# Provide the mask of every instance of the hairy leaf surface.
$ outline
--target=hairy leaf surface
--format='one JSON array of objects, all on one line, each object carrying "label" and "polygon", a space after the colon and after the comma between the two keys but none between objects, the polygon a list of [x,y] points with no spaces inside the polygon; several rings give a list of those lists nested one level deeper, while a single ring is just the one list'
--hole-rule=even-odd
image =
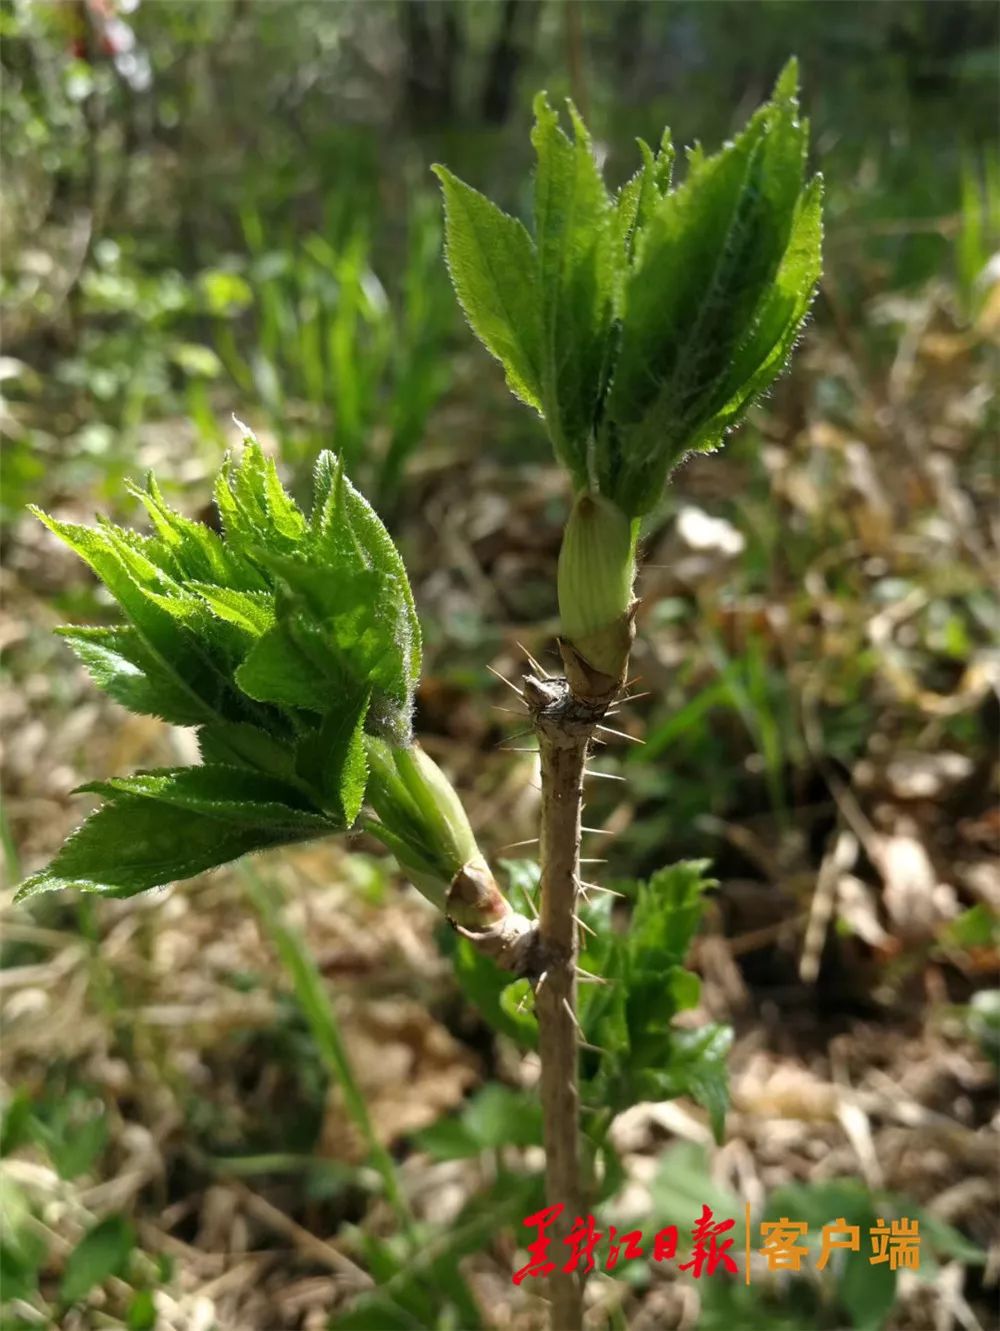
[{"label": "hairy leaf surface", "polygon": [[542,411],[542,331],[539,302],[538,267],[535,247],[524,226],[440,165],[433,170],[441,183],[445,201],[447,262],[452,282],[468,323],[490,353],[503,365],[511,392],[535,410]]},{"label": "hairy leaf surface", "polygon": [[575,138],[571,141],[560,127],[558,116],[543,93],[534,100],[535,122],[531,138],[537,154],[534,199],[534,224],[539,261],[543,342],[542,381],[544,413],[554,448],[581,489],[589,480],[588,450],[609,371],[609,344],[616,294],[622,273],[623,255],[617,243],[614,211],[593,154],[591,138],[573,105],[568,106]]},{"label": "hairy leaf surface", "polygon": [[564,132],[544,92],[535,99],[534,241],[519,225],[447,173],[442,173],[452,228],[465,227],[465,268],[450,264],[458,296],[469,312],[471,273],[484,286],[481,255],[473,264],[473,213],[482,235],[508,234],[511,261],[502,272],[503,306],[492,325],[503,329],[503,344],[470,314],[470,322],[490,349],[505,362],[513,391],[541,410],[552,442],[578,493],[599,491],[633,519],[653,508],[672,469],[690,451],[714,449],[780,372],[791,353],[820,275],[820,181],[803,182],[809,128],[798,113],[796,61],[791,60],[776,83],[772,99],[758,110],[742,133],[712,156],[696,146],[688,151],[686,178],[676,187],[671,179],[675,152],[667,129],[656,153],[639,139],[640,168],[610,200],[586,128],[571,105],[572,139]]},{"label": "hairy leaf surface", "polygon": [[203,765],[120,777],[85,788],[108,801],[67,842],[47,869],[26,882],[24,894],[73,885],[89,890],[128,894],[196,873],[252,851],[351,827],[361,811],[368,780],[366,744],[372,734],[398,745],[409,744],[413,695],[420,671],[420,629],[404,565],[384,526],[329,453],[316,463],[314,511],[308,520],[282,488],[275,466],[249,435],[240,459],[227,458],[215,488],[224,536],[171,510],[153,478],[134,492],[146,509],[155,532],[146,536],[105,522],[93,528],[37,516],[91,566],[120,604],[127,622],[108,628],[66,628],[62,633],[100,686],[125,707],[196,728]]}]

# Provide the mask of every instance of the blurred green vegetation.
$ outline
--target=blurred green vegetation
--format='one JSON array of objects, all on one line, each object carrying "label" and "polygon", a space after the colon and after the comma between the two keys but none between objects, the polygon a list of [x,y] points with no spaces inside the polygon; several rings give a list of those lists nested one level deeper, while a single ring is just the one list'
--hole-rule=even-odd
[{"label": "blurred green vegetation", "polygon": [[[538,86],[576,97],[595,129],[611,183],[621,178],[638,133],[653,140],[668,122],[678,143],[719,141],[762,98],[790,49],[803,63],[817,161],[827,177],[828,271],[838,319],[850,323],[873,280],[898,291],[950,270],[970,303],[997,224],[995,11],[980,3],[803,3],[797,0],[689,2],[549,3],[524,0],[398,4],[302,0],[276,5],[238,0],[115,5],[5,1],[0,11],[5,87],[0,124],[4,173],[2,286],[7,400],[4,514],[8,520],[38,483],[96,487],[109,500],[133,463],[144,424],[185,418],[184,444],[214,456],[233,407],[279,436],[289,466],[302,469],[320,446],[333,446],[362,462],[351,471],[388,505],[409,457],[428,443],[428,417],[450,382],[447,348],[464,345],[438,253],[439,222],[427,167],[438,158],[516,210],[526,166],[530,97]],[[524,416],[513,416],[521,454],[530,455],[536,441]],[[502,437],[502,420],[484,428]]]}]

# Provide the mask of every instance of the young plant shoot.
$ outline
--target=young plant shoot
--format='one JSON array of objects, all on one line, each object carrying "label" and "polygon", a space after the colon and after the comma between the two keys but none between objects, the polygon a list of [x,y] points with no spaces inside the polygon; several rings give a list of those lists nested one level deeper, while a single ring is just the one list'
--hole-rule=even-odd
[{"label": "young plant shoot", "polygon": [[[634,632],[636,551],[640,520],[656,505],[668,475],[687,453],[713,450],[786,364],[820,274],[820,179],[805,180],[807,125],[799,118],[793,62],[743,132],[713,157],[693,149],[683,184],[672,186],[673,149],[666,131],[656,152],[640,141],[641,165],[616,195],[606,191],[585,126],[570,104],[571,138],[543,93],[535,100],[534,234],[443,168],[448,269],[474,333],[503,365],[511,391],[541,416],[573,493],[557,574],[565,679],[529,673],[522,689],[539,741],[542,774],[540,919],[535,923],[513,909],[493,877],[454,789],[412,736],[413,699],[421,668],[421,631],[404,565],[384,526],[329,452],[316,461],[312,510],[305,515],[282,488],[276,469],[247,432],[240,458],[226,460],[214,490],[222,534],[172,511],[152,477],[135,493],[153,528],[146,536],[103,521],[91,528],[37,515],[94,570],[119,604],[124,620],[116,627],[63,629],[62,634],[101,688],[128,709],[196,728],[202,763],[123,776],[83,787],[104,802],[20,890],[21,899],[62,887],[123,897],[202,872],[251,852],[363,828],[382,841],[417,887],[470,943],[479,958],[533,984],[541,1059],[548,1204],[563,1208],[551,1237],[564,1238],[582,1203],[577,1062],[580,1031],[600,1056],[587,1084],[612,1116],[634,1095],[696,1093],[722,1123],[724,1038],[714,1029],[698,1041],[674,1041],[669,1013],[692,1002],[692,981],[680,964],[700,913],[701,865],[666,870],[642,890],[628,938],[597,937],[586,953],[614,979],[576,1014],[582,788],[593,733],[624,685]],[[577,1331],[582,1317],[582,1278],[557,1270],[551,1288],[554,1331]]]},{"label": "young plant shoot", "polygon": [[822,178],[804,179],[808,124],[799,118],[796,62],[791,61],[780,76],[772,99],[758,110],[742,133],[713,157],[692,148],[685,181],[671,189],[674,150],[667,130],[656,153],[640,140],[641,167],[613,197],[605,188],[585,125],[570,104],[571,139],[543,92],[535,100],[534,234],[441,166],[436,168],[445,195],[447,259],[458,298],[473,331],[503,366],[512,393],[540,414],[575,494],[559,565],[560,644],[569,682],[578,698],[597,704],[610,702],[624,678],[633,631],[635,554],[640,519],[657,504],[670,471],[690,452],[712,452],[784,368],[808,309],[820,271]]},{"label": "young plant shoot", "polygon": [[313,509],[308,520],[283,489],[274,464],[248,436],[239,462],[226,461],[214,490],[223,535],[170,510],[153,478],[132,491],[146,509],[155,531],[146,537],[104,521],[94,529],[37,516],[90,565],[116,598],[126,619],[120,628],[64,628],[63,635],[102,689],[131,710],[196,728],[203,764],[143,773],[84,786],[106,802],[70,837],[46,869],[25,881],[19,896],[68,887],[123,897],[199,873],[253,851],[363,827],[390,848],[421,892],[502,965],[519,972],[527,967],[533,930],[528,920],[512,911],[489,873],[457,796],[441,771],[412,738],[411,716],[421,660],[420,628],[404,566],[385,528],[330,453],[321,454],[315,469]]},{"label": "young plant shoot", "polygon": [[[453,284],[472,330],[503,366],[511,392],[540,415],[574,494],[557,570],[564,681],[527,676],[523,691],[538,734],[542,776],[540,978],[536,991],[549,1203],[565,1207],[553,1236],[565,1241],[572,1217],[579,1213],[576,974],[581,806],[586,757],[595,728],[624,685],[634,632],[636,548],[641,518],[656,505],[670,471],[690,452],[714,450],[784,367],[811,301],[821,264],[821,179],[805,180],[808,127],[799,116],[796,63],[788,63],[769,102],[758,110],[742,133],[714,156],[690,150],[684,183],[672,187],[673,147],[667,130],[656,153],[640,140],[641,166],[615,196],[605,188],[586,126],[570,103],[571,138],[543,92],[535,99],[533,233],[441,166],[436,168],[445,197],[447,257]],[[552,1279],[553,1328],[563,1331],[580,1326],[582,1290],[578,1275],[557,1270]]]}]

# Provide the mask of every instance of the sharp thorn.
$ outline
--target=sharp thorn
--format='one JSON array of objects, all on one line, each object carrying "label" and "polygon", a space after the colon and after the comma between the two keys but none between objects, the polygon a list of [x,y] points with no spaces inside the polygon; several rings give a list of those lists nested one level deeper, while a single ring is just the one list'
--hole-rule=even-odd
[{"label": "sharp thorn", "polygon": [[539,915],[538,910],[534,902],[529,895],[525,892],[524,897],[525,904],[529,912],[534,920],[539,920]]},{"label": "sharp thorn", "polygon": [[491,709],[500,712],[511,715],[520,716],[524,715],[526,708],[516,709],[507,708],[496,704],[489,704]]},{"label": "sharp thorn", "polygon": [[640,745],[646,744],[643,739],[604,725],[598,725],[597,728],[607,733]]},{"label": "sharp thorn", "polygon": [[524,840],[515,843],[507,843],[496,848],[499,851],[523,847],[531,845],[535,845],[539,843],[539,838],[536,837]]},{"label": "sharp thorn", "polygon": [[624,782],[626,778],[616,774],[608,773],[591,769],[585,769],[585,776]]},{"label": "sharp thorn", "polygon": [[586,857],[581,857],[578,862],[581,864],[601,864],[609,862],[604,858]]},{"label": "sharp thorn", "polygon": [[515,644],[523,651],[526,657],[533,668],[546,679],[551,678],[549,674],[540,664],[521,641],[515,640]]},{"label": "sharp thorn", "polygon": [[523,699],[523,692],[518,688],[491,665],[487,665],[486,669],[516,694]]},{"label": "sharp thorn", "polygon": [[617,700],[621,703],[627,703],[651,696],[651,691],[644,691],[639,693],[628,695],[623,695]]},{"label": "sharp thorn", "polygon": [[574,914],[574,918],[578,926],[587,933],[594,937],[597,937],[597,931],[579,917],[578,915]]},{"label": "sharp thorn", "polygon": [[614,833],[609,829],[592,827],[581,825],[581,831],[587,833],[595,834],[614,835]]},{"label": "sharp thorn", "polygon": [[581,982],[588,983],[595,983],[605,985],[609,985],[610,981],[603,977],[594,974],[581,968],[577,967],[575,972],[577,977]]},{"label": "sharp thorn", "polygon": [[561,1001],[563,1007],[577,1031],[582,1035],[583,1032],[575,1013],[567,998],[564,996]]},{"label": "sharp thorn", "polygon": [[610,895],[622,899],[626,899],[625,894],[613,889],[588,881],[579,880],[579,885],[581,889],[588,889]]},{"label": "sharp thorn", "polygon": [[535,748],[515,747],[511,747],[498,744],[496,747],[499,752],[538,754],[540,749]]},{"label": "sharp thorn", "polygon": [[534,733],[533,728],[529,727],[522,730],[506,736],[498,742],[496,747],[503,743],[512,741]]}]

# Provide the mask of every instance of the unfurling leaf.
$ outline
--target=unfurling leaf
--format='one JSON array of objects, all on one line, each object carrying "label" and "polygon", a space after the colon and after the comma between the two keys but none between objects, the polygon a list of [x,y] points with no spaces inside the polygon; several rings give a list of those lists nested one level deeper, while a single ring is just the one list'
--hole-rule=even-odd
[{"label": "unfurling leaf", "polygon": [[686,180],[672,188],[673,147],[667,130],[656,154],[640,140],[642,166],[611,201],[606,191],[587,131],[571,104],[572,139],[565,134],[544,93],[536,97],[534,236],[448,173],[438,169],[445,190],[452,281],[474,329],[492,353],[504,362],[513,392],[542,412],[550,438],[578,493],[599,493],[633,520],[655,505],[669,472],[692,450],[715,448],[784,367],[809,306],[820,271],[821,180],[803,181],[808,129],[798,112],[796,64],[791,60],[778,80],[772,100],[758,110],[743,133],[713,156],[690,151]]},{"label": "unfurling leaf", "polygon": [[[740,364],[740,386],[749,379],[788,325],[764,329],[765,347],[754,365],[739,355],[756,337],[798,215],[803,186],[806,127],[799,121],[793,83],[784,78],[773,101],[758,111],[745,131],[717,155],[692,161],[686,181],[657,204],[639,239],[636,260],[627,285],[621,344],[598,450],[602,465],[600,484],[628,514],[643,513],[656,502],[668,471],[700,440],[720,442],[710,423],[735,390],[733,367]],[[803,284],[808,300],[815,277]]]},{"label": "unfurling leaf", "polygon": [[135,489],[156,529],[150,537],[104,523],[92,529],[37,515],[93,568],[119,602],[127,622],[110,628],[67,628],[62,633],[100,687],[125,707],[197,728],[204,766],[135,774],[84,787],[107,801],[67,841],[48,867],[22,885],[21,896],[67,886],[124,896],[204,871],[251,851],[331,834],[355,823],[365,798],[368,777],[367,740],[376,736],[388,744],[408,748],[414,691],[420,671],[420,630],[404,566],[385,528],[331,455],[322,455],[316,468],[314,508],[308,520],[284,491],[272,461],[248,438],[239,462],[227,459],[216,487],[223,536],[170,510],[152,477],[144,490]]},{"label": "unfurling leaf", "polygon": [[570,472],[578,489],[586,488],[589,480],[588,449],[610,371],[611,326],[623,259],[616,232],[614,212],[594,157],[590,137],[574,106],[568,104],[574,135],[572,142],[559,126],[559,119],[544,93],[535,98],[535,125],[531,136],[538,160],[535,177],[534,222],[539,261],[544,355],[542,369],[544,414],[556,453]]},{"label": "unfurling leaf", "polygon": [[511,392],[534,409],[542,411],[542,331],[538,294],[537,256],[534,245],[524,226],[441,166],[434,168],[442,185],[446,209],[446,254],[451,279],[468,322],[489,352],[503,365]]}]

